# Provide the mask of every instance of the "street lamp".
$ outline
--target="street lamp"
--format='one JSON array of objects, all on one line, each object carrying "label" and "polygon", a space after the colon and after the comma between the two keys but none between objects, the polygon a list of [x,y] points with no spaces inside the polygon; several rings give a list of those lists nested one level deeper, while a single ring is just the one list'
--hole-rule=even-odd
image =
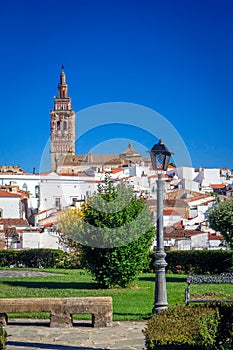
[{"label": "street lamp", "polygon": [[167,309],[168,305],[167,301],[166,280],[166,274],[165,269],[167,265],[165,260],[166,254],[164,250],[164,239],[163,216],[163,183],[162,176],[164,171],[166,171],[169,164],[170,158],[172,154],[162,142],[161,138],[158,143],[154,145],[150,151],[149,150],[153,169],[157,172],[158,176],[157,185],[157,230],[156,234],[157,244],[155,256],[155,261],[154,265],[156,270],[155,291],[154,300],[154,305],[152,311],[154,313],[158,313],[162,311]]}]

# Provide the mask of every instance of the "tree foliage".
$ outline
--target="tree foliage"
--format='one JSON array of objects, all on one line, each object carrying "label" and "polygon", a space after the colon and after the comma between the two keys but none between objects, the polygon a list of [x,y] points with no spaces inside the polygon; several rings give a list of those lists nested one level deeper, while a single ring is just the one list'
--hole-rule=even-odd
[{"label": "tree foliage", "polygon": [[224,239],[231,249],[233,248],[233,199],[229,199],[231,200],[226,200],[222,202],[217,203],[214,207],[209,210],[208,215],[208,219],[210,227],[219,232],[223,235]]},{"label": "tree foliage", "polygon": [[70,219],[69,224],[63,223],[63,227],[70,238],[79,242],[82,247],[83,264],[94,276],[100,287],[105,288],[109,288],[115,286],[125,287],[135,280],[139,274],[149,262],[149,251],[155,232],[149,209],[147,208],[143,199],[137,199],[132,189],[124,184],[114,186],[109,176],[106,176],[104,185],[99,186],[97,195],[88,199],[82,209],[83,218],[78,217],[77,222],[74,218]]},{"label": "tree foliage", "polygon": [[80,246],[78,242],[75,239],[75,234],[71,234],[74,233],[79,230],[80,226],[81,227],[84,216],[83,212],[83,208],[70,207],[66,210],[65,210],[63,214],[61,215],[58,227],[59,236],[60,240],[63,244],[68,246],[76,250],[79,250]]}]

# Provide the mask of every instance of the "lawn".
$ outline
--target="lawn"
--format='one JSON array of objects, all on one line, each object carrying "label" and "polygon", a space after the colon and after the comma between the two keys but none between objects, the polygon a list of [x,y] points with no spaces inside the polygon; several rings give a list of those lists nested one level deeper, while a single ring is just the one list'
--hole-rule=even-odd
[{"label": "lawn", "polygon": [[[102,289],[98,289],[90,274],[83,270],[46,269],[42,270],[59,274],[54,276],[10,278],[0,278],[0,298],[45,297],[69,297],[92,296],[111,296],[113,299],[113,320],[142,320],[150,317],[153,305],[155,276],[151,273],[142,274],[136,284],[129,288],[124,289],[118,288],[106,290]],[[167,290],[169,307],[177,305],[184,305],[184,292],[186,285],[186,276],[182,275],[167,275]],[[232,285],[221,285],[215,287],[226,294],[232,296]],[[201,286],[201,293],[207,293],[209,286]],[[49,317],[45,314],[30,315],[35,317]],[[80,318],[84,318],[82,314]]]}]

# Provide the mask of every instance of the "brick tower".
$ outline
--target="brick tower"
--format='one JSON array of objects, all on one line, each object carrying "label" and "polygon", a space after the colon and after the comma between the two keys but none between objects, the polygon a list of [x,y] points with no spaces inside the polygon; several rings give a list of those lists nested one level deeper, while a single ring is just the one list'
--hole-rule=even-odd
[{"label": "brick tower", "polygon": [[54,108],[50,112],[50,148],[51,170],[56,172],[59,165],[62,165],[66,156],[75,154],[75,113],[72,107],[71,98],[68,97],[68,86],[66,82],[66,76],[64,71],[64,67],[62,64],[62,70],[60,74],[60,81],[58,85],[58,96],[54,98]]}]

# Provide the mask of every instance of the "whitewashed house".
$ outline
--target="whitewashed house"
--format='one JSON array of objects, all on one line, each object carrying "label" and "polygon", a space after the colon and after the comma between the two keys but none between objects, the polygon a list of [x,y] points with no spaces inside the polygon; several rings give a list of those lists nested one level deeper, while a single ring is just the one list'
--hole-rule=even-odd
[{"label": "whitewashed house", "polygon": [[6,191],[0,190],[0,218],[22,218],[23,214],[21,202],[21,198],[19,194],[11,193]]},{"label": "whitewashed house", "polygon": [[33,209],[37,209],[38,207],[39,190],[40,174],[25,174],[27,173],[19,174],[0,173],[0,185],[15,185],[19,186],[19,190],[20,189],[31,194],[28,200],[28,207]]},{"label": "whitewashed house", "polygon": [[88,196],[96,194],[98,184],[103,181],[97,180],[93,177],[82,174],[79,176],[73,175],[59,175],[54,172],[51,173],[42,177],[39,186],[39,212],[53,208],[60,210],[64,209],[73,204],[79,201],[85,201],[88,197]]},{"label": "whitewashed house", "polygon": [[22,242],[21,247],[23,249],[37,249],[41,248],[52,249],[59,249],[63,250],[63,246],[60,241],[59,236],[56,232],[50,231],[49,229],[45,229],[45,230],[40,232],[39,230],[31,230],[23,231],[21,234],[22,239],[21,242]]}]

